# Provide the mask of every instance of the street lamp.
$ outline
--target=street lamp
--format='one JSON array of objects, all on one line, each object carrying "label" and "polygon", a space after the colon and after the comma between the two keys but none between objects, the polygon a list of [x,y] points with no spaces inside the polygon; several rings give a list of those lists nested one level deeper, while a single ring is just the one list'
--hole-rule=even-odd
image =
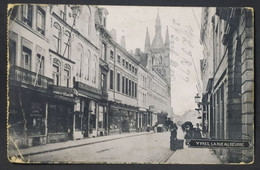
[{"label": "street lamp", "polygon": [[197,92],[197,95],[193,98],[195,98],[195,103],[198,104],[200,103],[200,97]]}]

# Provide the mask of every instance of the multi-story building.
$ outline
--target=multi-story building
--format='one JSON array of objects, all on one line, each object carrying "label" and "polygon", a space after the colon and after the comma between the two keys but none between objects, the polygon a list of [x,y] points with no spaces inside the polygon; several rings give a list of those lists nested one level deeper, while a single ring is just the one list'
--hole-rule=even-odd
[{"label": "multi-story building", "polygon": [[[250,140],[253,146],[253,134],[254,111],[253,104],[253,86],[254,82],[253,67],[253,31],[252,12],[250,9],[242,8],[203,8],[202,15],[201,40],[205,50],[204,57],[201,68],[202,68],[203,84],[204,88],[202,102],[210,104],[202,106],[205,113],[203,119],[208,123],[203,125],[208,129],[208,137],[219,139],[235,139]],[[253,147],[245,150],[223,149],[216,149],[217,153],[223,161],[233,162],[249,162],[253,161]],[[206,63],[212,63],[212,69],[208,69],[209,65]],[[212,48],[213,53],[209,53]]]},{"label": "multi-story building", "polygon": [[14,6],[9,22],[9,107],[9,131],[10,147],[15,143],[20,147],[80,139],[84,137],[89,137],[106,135],[113,133],[129,132],[138,130],[142,131],[149,125],[153,125],[158,121],[162,123],[170,109],[169,79],[152,65],[152,58],[150,53],[141,54],[138,50],[135,56],[125,50],[125,38],[121,37],[121,44],[117,43],[113,35],[106,28],[108,11],[104,8],[99,8],[95,6],[57,5],[37,5],[23,4]]}]

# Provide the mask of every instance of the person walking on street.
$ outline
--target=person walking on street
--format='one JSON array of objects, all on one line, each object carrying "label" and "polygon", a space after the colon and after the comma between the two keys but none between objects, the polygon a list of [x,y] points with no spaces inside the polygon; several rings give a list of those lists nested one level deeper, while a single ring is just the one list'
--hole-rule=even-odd
[{"label": "person walking on street", "polygon": [[197,123],[196,125],[196,129],[195,127],[194,130],[193,136],[194,134],[193,138],[196,139],[201,139],[202,137],[201,133],[201,129],[199,127],[199,123]]}]

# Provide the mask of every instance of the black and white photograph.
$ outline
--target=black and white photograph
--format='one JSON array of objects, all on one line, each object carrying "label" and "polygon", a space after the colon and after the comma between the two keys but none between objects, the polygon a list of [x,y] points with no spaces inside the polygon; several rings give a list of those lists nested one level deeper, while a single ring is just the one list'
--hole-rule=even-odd
[{"label": "black and white photograph", "polygon": [[7,9],[7,75],[8,79],[7,92],[7,157],[11,163],[28,164],[213,164],[251,164],[255,162],[254,115],[254,9],[247,7],[213,7],[137,6],[57,4],[24,4],[8,4]]}]

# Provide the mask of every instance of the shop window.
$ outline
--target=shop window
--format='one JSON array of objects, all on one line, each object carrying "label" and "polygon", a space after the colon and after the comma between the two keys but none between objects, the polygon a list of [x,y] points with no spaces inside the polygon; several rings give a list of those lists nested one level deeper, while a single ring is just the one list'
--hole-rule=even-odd
[{"label": "shop window", "polygon": [[75,129],[77,130],[81,130],[82,128],[81,129],[82,125],[81,127],[82,122],[81,124],[82,120],[82,114],[78,113],[76,113],[75,116]]},{"label": "shop window", "polygon": [[31,50],[23,46],[22,53],[22,67],[28,70],[31,70]]},{"label": "shop window", "polygon": [[33,136],[36,135],[44,135],[45,131],[45,108],[41,103],[35,102],[31,102],[30,115],[27,121],[28,133]]},{"label": "shop window", "polygon": [[32,27],[32,21],[33,11],[33,7],[32,5],[24,4],[22,6],[22,21],[29,26]]},{"label": "shop window", "polygon": [[37,31],[39,32],[43,35],[45,35],[45,11],[40,7],[38,7],[37,10]]},{"label": "shop window", "polygon": [[117,73],[117,91],[120,92],[120,73]]},{"label": "shop window", "polygon": [[113,76],[113,72],[114,71],[110,70],[110,89],[113,89],[114,80],[113,82],[114,79]]},{"label": "shop window", "polygon": [[103,125],[104,121],[103,123],[104,117],[104,107],[103,106],[99,106],[99,117],[98,124],[98,128],[103,128]]},{"label": "shop window", "polygon": [[61,50],[61,28],[59,24],[55,22],[54,25],[55,28],[53,37],[54,43],[55,51],[60,54]]}]

